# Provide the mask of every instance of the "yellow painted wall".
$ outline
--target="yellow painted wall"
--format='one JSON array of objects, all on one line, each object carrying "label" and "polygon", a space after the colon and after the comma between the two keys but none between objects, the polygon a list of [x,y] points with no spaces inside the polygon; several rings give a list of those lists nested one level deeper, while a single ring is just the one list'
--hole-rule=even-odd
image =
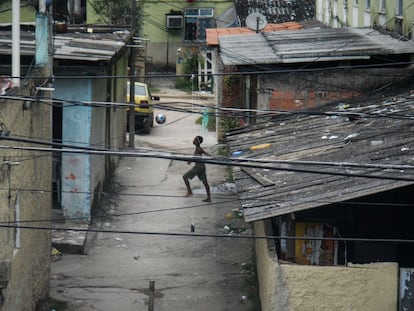
[{"label": "yellow painted wall", "polygon": [[[255,243],[256,259],[257,272],[259,285],[259,291],[262,311],[285,311],[289,310],[288,305],[288,288],[282,283],[284,279],[280,277],[281,273],[281,267],[278,263],[276,254],[274,249],[266,239],[256,239]],[[254,235],[263,236],[269,233],[269,230],[266,230],[266,223],[262,221],[254,222],[253,230],[254,228]]]},{"label": "yellow painted wall", "polygon": [[363,265],[353,265],[348,267],[340,266],[330,266],[332,267],[293,265],[285,264],[281,265],[282,277],[289,291],[289,310],[314,310],[359,311],[379,311],[396,310],[398,305],[398,265],[395,263],[374,263]]},{"label": "yellow painted wall", "polygon": [[[283,263],[278,262],[271,241],[260,239],[256,240],[256,255],[262,311],[300,311],[304,310],[367,311],[396,311],[398,306],[398,274],[399,268],[397,263],[375,263],[362,265],[336,266],[314,266]],[[263,235],[270,232],[265,231],[266,226],[263,221],[254,222],[254,234]]]}]

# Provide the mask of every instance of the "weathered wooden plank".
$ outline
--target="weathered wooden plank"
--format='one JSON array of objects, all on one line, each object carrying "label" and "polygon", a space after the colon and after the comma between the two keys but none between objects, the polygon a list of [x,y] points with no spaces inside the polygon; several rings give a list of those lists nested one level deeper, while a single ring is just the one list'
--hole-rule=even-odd
[{"label": "weathered wooden plank", "polygon": [[266,187],[274,185],[274,182],[268,178],[264,176],[256,169],[249,168],[243,167],[242,170],[247,174],[250,176],[264,187]]}]

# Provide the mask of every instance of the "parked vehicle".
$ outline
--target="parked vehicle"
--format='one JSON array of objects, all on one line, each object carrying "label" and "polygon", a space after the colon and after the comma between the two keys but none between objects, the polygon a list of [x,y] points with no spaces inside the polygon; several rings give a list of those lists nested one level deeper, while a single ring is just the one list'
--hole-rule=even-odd
[{"label": "parked vehicle", "polygon": [[[157,96],[152,96],[149,89],[147,83],[135,82],[134,95],[135,109],[135,131],[143,131],[143,133],[149,134],[153,126],[154,120],[154,114],[153,101],[161,99]],[[131,101],[130,100],[130,84],[128,81],[127,86],[127,102]],[[127,127],[129,132],[129,107],[128,110],[128,120],[127,118],[128,125]]]}]

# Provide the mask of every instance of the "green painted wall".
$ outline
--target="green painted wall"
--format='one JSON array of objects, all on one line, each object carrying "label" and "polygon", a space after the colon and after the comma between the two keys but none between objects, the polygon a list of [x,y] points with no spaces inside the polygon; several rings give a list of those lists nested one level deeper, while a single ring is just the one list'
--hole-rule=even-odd
[{"label": "green painted wall", "polygon": [[177,1],[155,0],[143,1],[143,15],[142,26],[139,35],[148,39],[145,53],[147,58],[147,62],[159,67],[167,66],[172,69],[176,64],[178,51],[186,47],[197,48],[205,44],[202,42],[185,42],[184,38],[185,34],[185,26],[181,29],[167,29],[166,24],[166,15],[172,11],[180,11],[184,12],[186,8],[213,8],[214,12],[213,19],[217,20],[217,18],[234,5],[232,1],[225,0],[209,1],[202,1],[188,2],[183,0]]},{"label": "green painted wall", "polygon": [[86,1],[86,23],[89,24],[105,24],[108,19],[104,16],[102,16],[96,13],[91,4],[91,2],[98,1],[96,0]]},{"label": "green painted wall", "polygon": [[[10,1],[1,1],[0,4],[0,23],[11,23],[12,21],[12,0],[8,0]],[[34,8],[34,6],[29,6],[23,5],[27,2],[23,2],[25,3],[21,3],[21,7],[20,14],[21,23],[34,23],[35,21],[35,16],[36,12]]]},{"label": "green painted wall", "polygon": [[233,6],[233,1],[224,0],[208,1],[201,1],[189,2],[182,0],[177,1],[157,0],[149,0],[143,1],[144,7],[144,11],[142,23],[142,29],[139,34],[149,39],[152,43],[169,41],[170,42],[183,42],[184,30],[173,30],[167,31],[166,24],[166,14],[170,13],[171,10],[176,11],[183,11],[187,8],[214,8],[214,19],[221,15],[224,11]]}]

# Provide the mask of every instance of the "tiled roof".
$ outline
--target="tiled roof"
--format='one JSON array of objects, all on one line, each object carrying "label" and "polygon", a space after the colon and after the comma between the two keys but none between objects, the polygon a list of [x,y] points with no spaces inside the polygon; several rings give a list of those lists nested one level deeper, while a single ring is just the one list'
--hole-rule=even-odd
[{"label": "tiled roof", "polygon": [[[211,28],[206,30],[206,39],[207,45],[213,46],[217,46],[219,42],[217,37],[224,36],[239,35],[250,34],[254,34],[255,31],[246,27],[232,27],[230,28]],[[270,23],[266,25],[262,32],[269,32],[285,30],[301,29],[303,27],[299,23],[293,22],[282,23],[276,24]]]}]

